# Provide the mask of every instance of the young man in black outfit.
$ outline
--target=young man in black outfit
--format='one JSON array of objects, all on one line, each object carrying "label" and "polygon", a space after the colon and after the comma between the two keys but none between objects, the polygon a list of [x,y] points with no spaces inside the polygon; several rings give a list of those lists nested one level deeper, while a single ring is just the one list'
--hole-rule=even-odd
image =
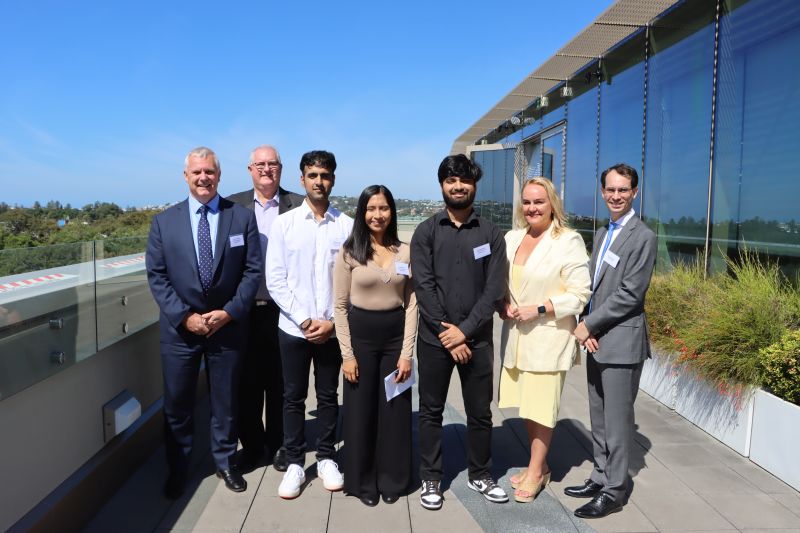
[{"label": "young man in black outfit", "polygon": [[467,417],[469,479],[468,486],[484,495],[487,500],[497,503],[508,502],[508,496],[490,476],[492,423],[490,406],[493,388],[493,361],[492,320],[496,302],[504,296],[507,272],[505,245],[501,231],[490,222],[477,216],[473,209],[477,183],[482,175],[480,167],[463,155],[447,156],[439,166],[438,175],[446,208],[419,225],[411,241],[411,263],[420,316],[417,350],[418,358],[420,406],[419,413],[420,476],[422,480],[421,505],[427,509],[441,509],[443,499],[440,486],[442,475],[441,441],[443,412],[453,368],[458,369]]}]

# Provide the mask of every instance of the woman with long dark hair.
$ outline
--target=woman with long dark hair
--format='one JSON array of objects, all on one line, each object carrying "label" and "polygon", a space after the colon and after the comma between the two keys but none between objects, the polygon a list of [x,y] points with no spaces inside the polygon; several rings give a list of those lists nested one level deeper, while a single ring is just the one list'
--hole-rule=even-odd
[{"label": "woman with long dark hair", "polygon": [[336,259],[334,270],[334,317],[337,337],[342,350],[344,382],[344,491],[360,498],[365,505],[375,506],[380,495],[386,503],[394,503],[406,490],[410,480],[411,464],[411,393],[410,388],[387,402],[384,378],[393,372],[396,384],[409,379],[412,369],[411,361],[417,328],[417,308],[409,271],[410,249],[398,239],[396,206],[391,192],[383,185],[371,185],[361,193],[354,218],[353,230]]}]

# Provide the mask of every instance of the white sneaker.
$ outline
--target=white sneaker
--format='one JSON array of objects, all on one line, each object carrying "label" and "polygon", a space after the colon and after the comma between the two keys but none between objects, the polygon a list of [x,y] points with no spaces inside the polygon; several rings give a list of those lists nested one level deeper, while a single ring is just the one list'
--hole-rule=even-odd
[{"label": "white sneaker", "polygon": [[322,479],[324,489],[331,491],[340,491],[343,487],[343,476],[339,470],[337,463],[329,459],[324,459],[317,462],[317,470],[318,476]]},{"label": "white sneaker", "polygon": [[468,480],[468,487],[471,489],[483,494],[486,500],[495,503],[504,503],[509,501],[508,495],[490,476],[486,476],[484,479],[474,480]]},{"label": "white sneaker", "polygon": [[278,494],[281,498],[288,499],[293,499],[300,495],[302,486],[304,485],[306,479],[304,470],[300,465],[294,464],[290,464],[287,470],[284,474],[278,489]]}]

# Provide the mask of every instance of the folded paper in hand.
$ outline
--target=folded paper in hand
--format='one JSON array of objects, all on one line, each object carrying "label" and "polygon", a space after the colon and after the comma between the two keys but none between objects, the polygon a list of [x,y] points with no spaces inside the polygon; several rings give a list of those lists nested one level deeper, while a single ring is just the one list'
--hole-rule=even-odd
[{"label": "folded paper in hand", "polygon": [[409,376],[403,383],[396,383],[395,378],[397,374],[397,370],[394,371],[387,375],[384,380],[385,384],[385,389],[387,402],[391,400],[411,387],[416,382],[415,371],[415,361],[412,359],[411,371]]}]

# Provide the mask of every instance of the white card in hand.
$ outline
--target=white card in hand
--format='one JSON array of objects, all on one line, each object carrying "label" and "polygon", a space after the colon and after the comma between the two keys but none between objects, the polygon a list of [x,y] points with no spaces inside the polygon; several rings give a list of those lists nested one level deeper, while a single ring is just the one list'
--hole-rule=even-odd
[{"label": "white card in hand", "polygon": [[415,361],[412,359],[411,371],[409,376],[403,383],[395,383],[395,379],[397,372],[396,370],[392,372],[384,378],[386,396],[387,402],[406,391],[408,389],[416,382],[415,371]]}]

